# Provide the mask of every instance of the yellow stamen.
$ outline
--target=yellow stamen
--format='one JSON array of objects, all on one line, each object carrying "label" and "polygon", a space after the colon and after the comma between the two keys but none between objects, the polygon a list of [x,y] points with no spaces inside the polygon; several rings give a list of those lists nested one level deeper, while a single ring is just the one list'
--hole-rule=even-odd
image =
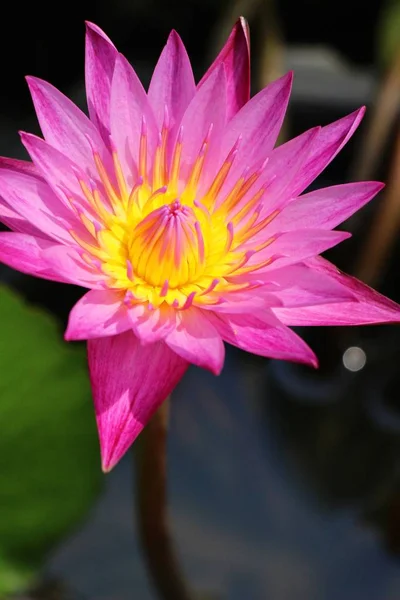
[{"label": "yellow stamen", "polygon": [[[70,234],[79,246],[82,258],[88,266],[103,275],[105,284],[119,292],[127,305],[145,303],[147,309],[174,310],[190,310],[192,306],[216,305],[224,302],[228,295],[256,288],[260,283],[235,282],[236,278],[261,269],[272,262],[273,258],[258,262],[250,258],[273,243],[277,236],[266,236],[250,251],[246,251],[246,244],[279,214],[278,209],[260,221],[261,204],[264,187],[250,195],[251,189],[261,174],[261,170],[240,176],[223,202],[220,196],[236,158],[238,143],[232,148],[204,195],[199,193],[199,183],[208,164],[206,157],[212,138],[211,127],[184,181],[181,166],[183,131],[178,134],[168,174],[167,166],[168,118],[167,114],[153,158],[149,153],[147,126],[143,119],[138,151],[138,177],[134,164],[131,173],[125,173],[116,150],[112,146],[112,160],[113,172],[108,173],[98,153],[93,153],[95,165],[102,185],[99,190],[92,184],[79,179],[80,186],[87,205],[77,198],[71,198],[71,205],[83,225]],[[136,181],[131,181],[132,173],[136,173]]]}]

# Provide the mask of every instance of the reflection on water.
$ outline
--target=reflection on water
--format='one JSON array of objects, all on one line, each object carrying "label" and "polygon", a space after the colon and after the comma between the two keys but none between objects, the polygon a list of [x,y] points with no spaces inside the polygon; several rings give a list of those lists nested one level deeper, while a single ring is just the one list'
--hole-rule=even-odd
[{"label": "reflection on water", "polygon": [[[184,569],[201,598],[236,600],[396,600],[400,597],[400,569],[395,553],[400,551],[400,487],[398,483],[398,451],[400,427],[396,427],[396,410],[386,402],[384,395],[393,370],[393,355],[386,353],[386,370],[380,363],[385,357],[357,341],[353,346],[364,348],[367,359],[365,367],[356,373],[344,368],[342,360],[324,388],[324,380],[309,376],[309,372],[286,364],[252,359],[232,350],[228,353],[225,371],[218,379],[193,367],[177,390],[173,401],[170,446],[170,494],[173,529]],[[91,600],[155,600],[132,531],[130,496],[131,490],[130,461],[128,457],[108,478],[108,490],[96,509],[90,524],[51,560],[50,571],[63,576],[72,587]]]}]

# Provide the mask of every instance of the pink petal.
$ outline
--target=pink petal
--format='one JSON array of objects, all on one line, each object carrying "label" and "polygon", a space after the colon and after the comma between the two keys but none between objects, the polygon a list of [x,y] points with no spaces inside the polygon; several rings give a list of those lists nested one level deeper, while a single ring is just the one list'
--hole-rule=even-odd
[{"label": "pink petal", "polygon": [[332,229],[347,219],[368,202],[383,188],[384,184],[377,182],[360,182],[334,186],[317,190],[294,199],[271,223],[268,228],[268,232],[289,231],[295,229],[317,228]]},{"label": "pink petal", "polygon": [[101,448],[103,471],[110,471],[126,452],[157,409],[177,385],[186,370],[188,363],[179,357],[161,342],[143,347],[132,332],[126,332],[117,336],[88,340],[88,356],[91,381]]},{"label": "pink petal", "polygon": [[43,257],[44,251],[53,248],[56,242],[45,239],[28,235],[24,233],[0,232],[0,262],[23,273],[40,277],[46,279],[65,282],[65,278],[51,270]]},{"label": "pink petal", "polygon": [[50,84],[42,80],[29,76],[27,79],[41,129],[46,141],[90,173],[94,173],[93,158],[93,149],[99,152],[103,160],[107,159],[108,155],[101,137],[95,126],[75,104]]},{"label": "pink petal", "polygon": [[281,128],[288,104],[292,84],[293,74],[289,73],[279,79],[271,83],[250,100],[235,116],[228,125],[224,134],[221,151],[221,156],[224,160],[240,136],[241,138],[235,164],[240,169],[239,173],[235,172],[233,179],[237,179],[246,166],[252,169],[260,167],[274,146]]},{"label": "pink petal", "polygon": [[67,197],[72,198],[79,203],[82,199],[83,194],[78,181],[78,174],[83,181],[88,179],[78,165],[73,162],[66,156],[54,148],[44,140],[32,134],[20,132],[22,142],[29,153],[38,171],[64,204],[68,202]]},{"label": "pink petal", "polygon": [[72,212],[68,211],[46,183],[38,177],[18,171],[0,168],[0,196],[26,220],[49,236],[62,242],[74,243],[69,232],[76,220]]},{"label": "pink petal", "polygon": [[38,229],[32,225],[26,220],[13,210],[4,202],[0,198],[0,221],[10,229],[13,231],[21,233],[26,233],[30,235],[37,236],[47,239],[50,239]]},{"label": "pink petal", "polygon": [[110,111],[111,115],[111,136],[118,152],[118,156],[123,168],[125,176],[132,185],[137,175],[137,169],[139,149],[143,119],[144,117],[147,131],[148,161],[152,159],[158,139],[156,122],[145,91],[133,68],[120,53],[116,60],[111,89]]},{"label": "pink petal", "polygon": [[254,354],[281,360],[286,360],[309,364],[315,367],[319,366],[317,358],[305,342],[292,331],[281,323],[271,312],[264,311],[261,319],[259,314],[253,315],[249,314],[239,315],[210,315],[210,319],[224,340],[233,345]]},{"label": "pink petal", "polygon": [[317,127],[307,131],[301,135],[280,146],[273,150],[268,158],[268,162],[255,183],[244,198],[242,203],[245,203],[257,193],[261,188],[265,188],[265,192],[262,199],[263,206],[261,214],[264,216],[269,215],[277,209],[280,210],[290,201],[293,196],[293,190],[299,186],[299,179],[303,176],[304,166],[319,134],[321,128]]},{"label": "pink petal", "polygon": [[260,293],[255,296],[254,291],[248,292],[230,294],[223,297],[223,302],[219,304],[212,304],[201,306],[202,310],[209,312],[233,314],[240,314],[248,312],[260,311],[270,306],[275,306],[278,304],[278,300],[271,295],[273,294]]},{"label": "pink petal", "polygon": [[[355,297],[353,293],[347,288],[321,272],[312,269],[301,263],[278,269],[269,274],[267,287],[271,290],[273,297],[279,301],[275,306],[294,307],[322,304],[334,303],[346,301],[354,301]],[[270,306],[274,306],[271,302]]]},{"label": "pink petal", "polygon": [[61,276],[63,280],[84,287],[96,289],[103,289],[104,276],[94,268],[90,268],[81,258],[79,252],[74,248],[61,245],[55,245],[50,248],[45,250],[42,256],[49,268],[54,272]]},{"label": "pink petal", "polygon": [[346,301],[338,303],[323,304],[316,306],[306,306],[299,308],[274,308],[273,312],[283,322],[289,325],[355,325],[400,322],[400,305],[386,298],[356,279],[341,272],[333,265],[321,257],[317,257],[306,261],[307,266],[328,277],[335,282],[340,284],[354,296],[354,301]]},{"label": "pink petal", "polygon": [[314,146],[309,154],[307,160],[304,164],[301,172],[298,177],[297,184],[291,191],[292,197],[296,196],[306,189],[337,155],[354,133],[363,118],[365,111],[365,106],[343,118],[327,126],[323,127],[315,140]]},{"label": "pink petal", "polygon": [[65,340],[81,340],[115,335],[121,333],[131,328],[131,324],[128,316],[126,307],[123,303],[123,296],[110,290],[90,290],[77,302],[70,312],[68,325],[65,335]]},{"label": "pink petal", "polygon": [[248,27],[247,23],[242,16],[236,23],[226,43],[218,56],[201,80],[198,86],[200,88],[219,67],[222,63],[224,66],[227,78],[227,120],[230,120],[250,98],[250,44]]},{"label": "pink petal", "polygon": [[[339,243],[351,237],[351,233],[340,231],[315,230],[309,229],[290,231],[279,235],[276,240],[265,249],[254,254],[248,262],[248,265],[256,265],[269,258],[273,259],[271,264],[253,274],[258,277],[257,273],[261,273],[266,270],[269,272],[301,261],[319,254],[333,247]],[[264,234],[266,239],[269,237]],[[260,239],[256,241],[259,243]]]},{"label": "pink petal", "polygon": [[[0,221],[12,230],[21,233],[27,233],[31,235],[47,238],[47,236],[20,215],[13,209],[0,199]],[[41,178],[35,166],[32,162],[4,157],[0,157],[0,169],[4,169],[34,176],[40,179]]]},{"label": "pink petal", "polygon": [[23,160],[15,159],[4,157],[0,157],[0,168],[5,168],[30,175],[35,175],[39,177],[39,174],[34,164],[31,162]]},{"label": "pink petal", "polygon": [[169,135],[173,135],[179,125],[184,113],[195,93],[196,88],[189,58],[181,39],[176,32],[172,31],[157,63],[149,87],[148,98],[153,110],[159,131],[161,131],[165,117],[165,110],[167,110]]},{"label": "pink petal", "polygon": [[207,369],[217,375],[221,372],[223,366],[225,353],[223,343],[219,334],[215,328],[199,309],[193,308],[177,312],[177,325],[175,329],[167,335],[166,340],[167,345],[184,359],[196,365]]},{"label": "pink petal", "polygon": [[162,340],[169,334],[176,325],[176,311],[171,308],[164,308],[162,305],[159,309],[149,310],[146,306],[138,304],[130,308],[128,313],[132,328],[142,343],[147,344]]},{"label": "pink petal", "polygon": [[92,23],[86,22],[85,76],[87,100],[90,118],[101,134],[105,143],[108,145],[109,141],[110,127],[110,106],[111,84],[116,58],[118,53],[115,47],[111,41],[101,29]]},{"label": "pink petal", "polygon": [[[264,170],[253,189],[249,193],[255,193],[261,186],[266,187],[266,192],[263,198],[263,204],[262,215],[270,214],[276,209],[282,209],[304,190],[325,168],[342,148],[354,132],[358,125],[364,113],[364,109],[360,109],[354,113],[326,127],[312,129],[276,148],[271,154]],[[293,166],[285,173],[287,163]]]},{"label": "pink petal", "polygon": [[219,154],[220,144],[226,121],[226,76],[222,66],[212,73],[205,83],[195,95],[184,114],[181,125],[182,133],[181,178],[185,180],[189,175],[194,163],[197,158],[205,140],[210,132],[209,142],[202,172],[203,176],[199,184],[199,194],[210,181],[215,173],[218,166],[217,162]]}]

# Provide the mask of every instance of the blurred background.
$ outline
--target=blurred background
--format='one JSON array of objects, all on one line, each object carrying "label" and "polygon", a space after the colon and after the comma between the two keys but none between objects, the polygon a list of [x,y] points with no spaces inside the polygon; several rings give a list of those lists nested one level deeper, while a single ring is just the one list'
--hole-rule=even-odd
[{"label": "blurred background", "polygon": [[[254,357],[229,348],[225,368],[219,379],[193,367],[173,394],[168,452],[171,525],[181,565],[197,600],[398,600],[400,596],[400,368],[400,330],[395,326],[360,328],[309,328],[301,332],[322,360],[320,371]],[[252,38],[252,93],[291,68],[295,70],[293,95],[283,137],[291,137],[312,126],[327,124],[366,103],[368,114],[353,140],[314,185],[318,187],[362,179],[382,179],[388,183],[381,195],[344,226],[354,237],[326,255],[339,266],[400,302],[400,1],[237,0],[83,0],[75,4],[9,3],[0,23],[2,90],[0,97],[0,155],[24,158],[17,130],[39,131],[23,75],[30,74],[49,80],[84,108],[84,18],[99,24],[131,61],[146,85],[170,29],[177,29],[186,44],[198,78],[217,53],[238,15],[244,15],[250,23]],[[108,476],[102,476],[83,346],[61,341],[69,309],[82,293],[80,289],[29,278],[0,265],[0,316],[3,332],[0,343],[0,598],[24,600],[157,600],[141,554],[134,511],[135,488],[130,455]]]}]

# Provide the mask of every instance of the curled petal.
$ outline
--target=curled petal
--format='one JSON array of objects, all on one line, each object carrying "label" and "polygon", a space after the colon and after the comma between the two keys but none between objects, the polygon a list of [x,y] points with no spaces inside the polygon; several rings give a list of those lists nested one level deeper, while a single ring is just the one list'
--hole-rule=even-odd
[{"label": "curled petal", "polygon": [[115,336],[89,340],[88,345],[88,353],[90,376],[93,390],[95,409],[100,441],[103,471],[110,471],[126,452],[160,405],[172,391],[182,377],[189,364],[167,347],[163,342],[143,346],[131,331]]}]

